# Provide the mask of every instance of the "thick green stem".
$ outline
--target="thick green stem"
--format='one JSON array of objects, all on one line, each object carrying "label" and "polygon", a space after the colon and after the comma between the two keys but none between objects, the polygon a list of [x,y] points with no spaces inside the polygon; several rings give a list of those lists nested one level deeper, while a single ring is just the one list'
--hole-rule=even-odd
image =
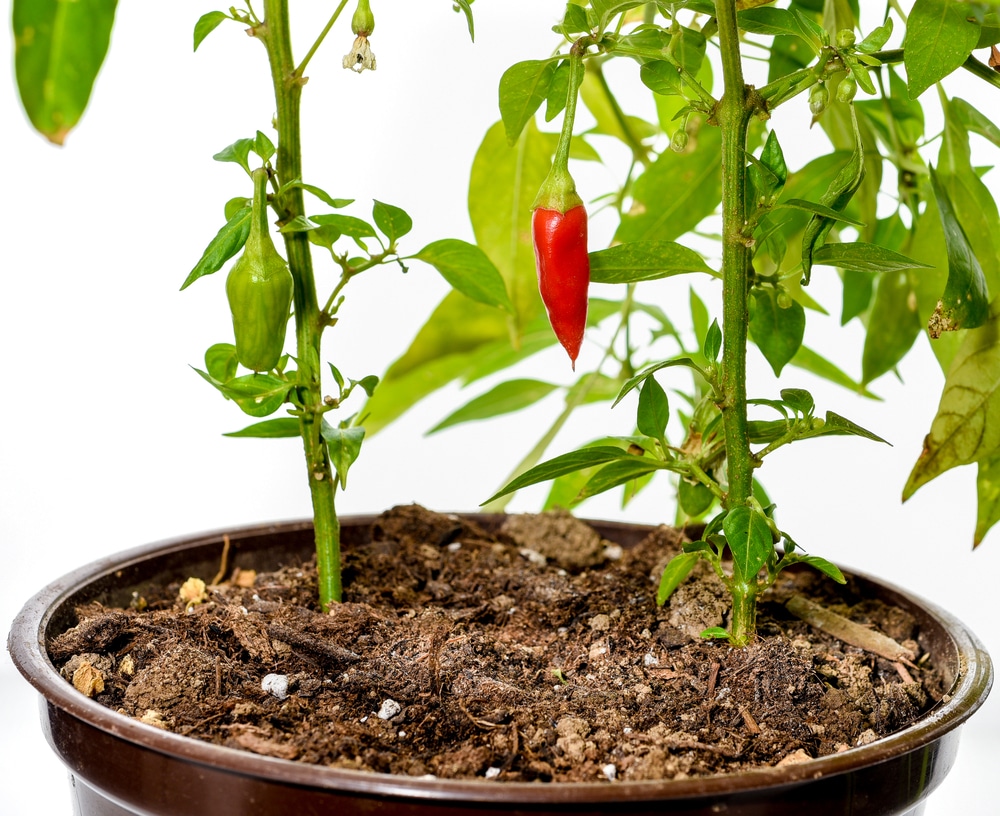
[{"label": "thick green stem", "polygon": [[[319,575],[320,602],[324,609],[341,598],[340,557],[340,531],[335,509],[336,482],[332,474],[327,447],[321,432],[323,405],[320,351],[322,328],[308,240],[304,232],[284,234],[289,266],[294,280],[294,310],[296,334],[297,390],[296,397],[312,501]],[[281,183],[302,177],[300,125],[300,104],[303,81],[295,72],[290,39],[287,0],[264,0],[264,23],[256,32],[267,47],[275,95],[278,138],[276,170]],[[304,214],[303,192],[297,187],[286,192],[276,204],[281,220],[286,221]]]},{"label": "thick green stem", "polygon": [[[750,447],[746,403],[746,349],[749,323],[748,302],[751,256],[747,231],[746,204],[746,147],[748,126],[753,110],[753,99],[743,77],[736,15],[735,0],[721,0],[716,3],[721,56],[723,62],[724,94],[718,105],[716,118],[721,128],[722,145],[723,259],[723,352],[721,384],[722,398],[721,405],[726,441],[728,492],[725,503],[727,510],[743,506],[752,495],[754,461]],[[756,576],[735,575],[731,588],[733,599],[733,616],[731,631],[734,642],[743,643],[753,635],[755,615]]]}]

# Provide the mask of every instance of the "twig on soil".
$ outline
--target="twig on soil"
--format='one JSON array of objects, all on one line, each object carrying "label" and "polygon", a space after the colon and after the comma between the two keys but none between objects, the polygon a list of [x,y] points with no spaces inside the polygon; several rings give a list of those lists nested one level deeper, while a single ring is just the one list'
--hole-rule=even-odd
[{"label": "twig on soil", "polygon": [[754,735],[758,735],[762,733],[760,727],[747,709],[741,706],[739,710],[741,714],[748,731]]},{"label": "twig on soil", "polygon": [[710,669],[708,688],[706,693],[706,697],[711,698],[714,696],[718,676],[721,666],[719,663],[712,662]]},{"label": "twig on soil", "polygon": [[789,612],[814,627],[848,644],[865,650],[893,662],[916,668],[913,662],[915,655],[891,638],[877,631],[868,628],[800,596],[794,596],[785,604]]},{"label": "twig on soil", "polygon": [[219,570],[211,582],[209,586],[216,586],[224,580],[228,566],[228,560],[230,548],[230,539],[227,533],[223,535],[223,549],[221,557],[220,566]]}]

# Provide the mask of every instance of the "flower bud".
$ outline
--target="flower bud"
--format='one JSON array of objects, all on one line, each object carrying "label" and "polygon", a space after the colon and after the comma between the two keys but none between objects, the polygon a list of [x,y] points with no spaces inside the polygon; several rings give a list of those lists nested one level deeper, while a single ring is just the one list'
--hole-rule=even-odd
[{"label": "flower bud", "polygon": [[854,45],[856,38],[854,31],[850,29],[842,29],[837,32],[836,38],[837,48],[848,48]]},{"label": "flower bud", "polygon": [[811,88],[809,96],[809,108],[813,115],[817,117],[824,112],[829,102],[829,92],[823,83],[818,83]]},{"label": "flower bud", "polygon": [[837,100],[844,103],[848,103],[852,102],[857,92],[857,82],[852,75],[848,74],[839,82],[836,92],[836,96]]},{"label": "flower bud", "polygon": [[675,153],[683,153],[687,147],[689,139],[688,134],[684,128],[680,128],[672,135],[670,147]]}]

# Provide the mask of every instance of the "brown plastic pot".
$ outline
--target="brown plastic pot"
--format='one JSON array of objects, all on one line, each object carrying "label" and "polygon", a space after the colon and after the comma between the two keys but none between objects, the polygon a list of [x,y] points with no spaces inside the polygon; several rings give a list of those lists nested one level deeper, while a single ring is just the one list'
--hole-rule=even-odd
[{"label": "brown plastic pot", "polygon": [[[924,801],[948,773],[956,756],[960,725],[980,707],[992,684],[992,663],[976,636],[950,615],[898,589],[855,575],[862,591],[903,607],[918,618],[922,644],[948,676],[951,693],[919,722],[875,743],[798,765],[723,776],[674,781],[573,784],[507,783],[403,777],[306,765],[234,750],[167,733],[111,711],[83,696],[57,674],[45,651],[45,641],[74,624],[74,607],[95,599],[107,605],[126,605],[134,593],[151,584],[216,572],[221,552],[222,532],[152,544],[92,563],[49,585],[27,603],[14,622],[7,644],[16,665],[42,696],[42,725],[50,745],[70,770],[76,815],[83,816],[189,816],[195,812],[222,816],[283,814],[387,814],[391,816],[461,816],[474,813],[587,814],[726,814],[730,816],[819,816],[921,814]],[[308,557],[313,547],[311,523],[298,522],[229,531],[232,563],[243,568],[270,569]],[[605,522],[595,524],[604,536],[627,546],[638,541],[651,528]],[[367,537],[372,517],[343,519],[344,547]],[[480,525],[497,525],[500,516],[475,516]]]}]

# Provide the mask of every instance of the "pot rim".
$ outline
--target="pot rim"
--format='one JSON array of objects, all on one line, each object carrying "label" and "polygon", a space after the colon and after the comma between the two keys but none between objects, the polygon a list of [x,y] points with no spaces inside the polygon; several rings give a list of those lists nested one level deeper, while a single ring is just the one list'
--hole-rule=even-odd
[{"label": "pot rim", "polygon": [[[981,641],[961,621],[938,606],[892,584],[852,570],[849,575],[877,584],[924,611],[948,632],[958,653],[958,671],[950,692],[937,705],[912,725],[867,745],[793,765],[679,780],[554,783],[510,782],[402,776],[308,764],[274,758],[204,742],[162,730],[117,713],[79,693],[59,675],[44,649],[45,633],[54,610],[80,588],[152,557],[222,541],[223,535],[238,538],[311,529],[312,520],[295,520],[231,528],[171,538],[129,549],[82,566],[53,581],[29,599],[13,621],[7,647],[18,670],[50,704],[115,737],[182,761],[220,768],[239,775],[256,776],[278,783],[349,792],[361,795],[429,800],[495,801],[499,791],[507,804],[567,801],[599,803],[626,798],[637,801],[725,794],[767,787],[787,787],[881,763],[932,742],[964,723],[982,705],[993,683],[992,662]],[[653,530],[656,526],[599,521],[603,529]],[[371,524],[378,515],[342,516],[341,526]],[[460,514],[465,517],[483,519],[489,514]]]}]

